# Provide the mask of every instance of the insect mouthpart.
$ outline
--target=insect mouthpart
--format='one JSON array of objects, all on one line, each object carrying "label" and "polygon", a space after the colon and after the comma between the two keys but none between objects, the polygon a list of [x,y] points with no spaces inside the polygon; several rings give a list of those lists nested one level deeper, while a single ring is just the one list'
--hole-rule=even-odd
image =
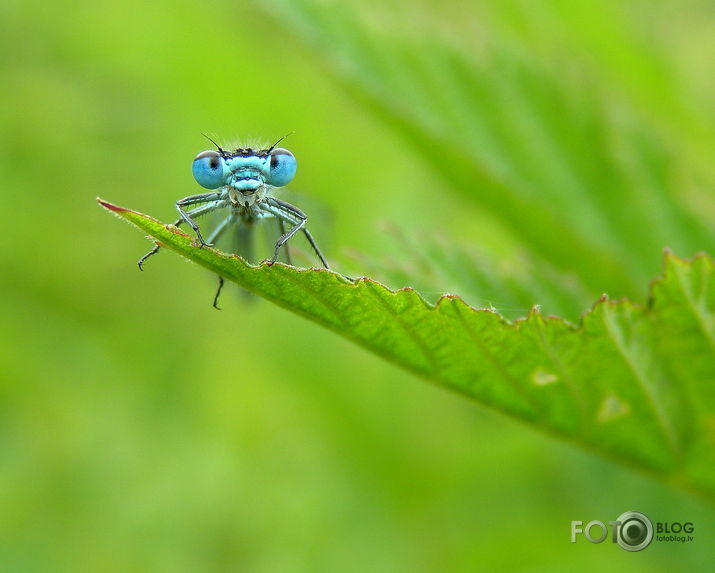
[{"label": "insect mouthpart", "polygon": [[243,195],[252,195],[261,188],[264,184],[262,180],[257,178],[243,178],[235,180],[231,185],[231,186],[238,191]]}]

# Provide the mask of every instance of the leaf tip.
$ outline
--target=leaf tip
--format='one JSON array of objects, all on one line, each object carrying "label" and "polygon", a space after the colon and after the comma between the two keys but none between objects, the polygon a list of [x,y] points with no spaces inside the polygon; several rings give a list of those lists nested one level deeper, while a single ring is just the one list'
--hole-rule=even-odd
[{"label": "leaf tip", "polygon": [[118,213],[131,211],[130,210],[113,204],[99,197],[96,197],[96,201],[102,206],[110,211]]}]

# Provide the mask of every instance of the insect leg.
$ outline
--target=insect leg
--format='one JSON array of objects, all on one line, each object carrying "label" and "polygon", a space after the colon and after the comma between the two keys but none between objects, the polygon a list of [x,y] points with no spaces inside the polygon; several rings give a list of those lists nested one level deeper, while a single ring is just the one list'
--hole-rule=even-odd
[{"label": "insect leg", "polygon": [[219,285],[213,300],[213,307],[218,310],[222,310],[218,306],[218,300],[224,284],[224,279],[221,275],[217,275],[219,280]]},{"label": "insect leg", "polygon": [[329,269],[330,268],[327,262],[314,239],[308,229],[304,227],[302,230],[318,258],[319,258],[325,269]]},{"label": "insect leg", "polygon": [[[235,219],[235,214],[231,213],[212,231],[208,238],[210,242],[217,240],[222,235],[225,230]],[[219,281],[219,285],[213,301],[213,307],[219,310],[218,303],[219,296],[223,287],[224,279],[220,274],[218,277]]]},{"label": "insect leg", "polygon": [[225,203],[225,199],[223,198],[224,192],[220,191],[205,193],[186,197],[176,202],[176,207],[183,220],[185,220],[192,228],[196,234],[202,246],[210,246],[202,237],[198,224],[193,220],[192,216],[196,216],[195,210],[187,213],[183,208],[192,205],[206,203],[213,207],[204,212],[208,212],[217,208],[223,207]]},{"label": "insect leg", "polygon": [[[155,244],[154,248],[153,248],[147,253],[140,258],[137,263],[139,269],[143,271],[143,265],[146,260],[157,253],[158,253],[161,248],[160,244]],[[184,222],[183,218],[180,218],[172,224],[178,227]]]},{"label": "insect leg", "polygon": [[[279,217],[275,217],[278,224],[280,235],[284,235],[286,232],[286,228],[284,219]],[[289,246],[286,242],[283,247],[287,264],[292,265],[292,263]]]},{"label": "insect leg", "polygon": [[[191,217],[197,217],[212,211],[219,207],[212,203],[211,204],[203,205],[192,210],[187,214]],[[157,253],[162,248],[157,244],[153,249],[141,257],[137,263],[140,270],[143,270],[143,265],[146,260]],[[183,216],[173,223],[174,226],[178,227],[186,221]]]},{"label": "insect leg", "polygon": [[276,260],[280,249],[299,229],[303,231],[315,252],[321,261],[325,268],[329,267],[312,236],[305,227],[307,220],[307,216],[298,208],[286,202],[280,200],[274,197],[267,198],[265,209],[278,218],[293,225],[290,230],[279,237],[276,243],[274,257],[269,261],[272,265]]}]

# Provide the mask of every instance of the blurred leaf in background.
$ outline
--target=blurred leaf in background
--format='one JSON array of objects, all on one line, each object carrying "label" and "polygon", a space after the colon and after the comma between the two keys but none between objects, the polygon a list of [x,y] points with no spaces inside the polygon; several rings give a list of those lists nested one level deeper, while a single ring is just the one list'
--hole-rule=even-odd
[{"label": "blurred leaf in background", "polygon": [[[695,155],[678,157],[679,141],[641,109],[639,95],[658,81],[663,99],[672,98],[674,108],[686,107],[684,96],[672,92],[677,71],[665,44],[649,45],[643,36],[657,31],[635,28],[621,4],[594,5],[588,2],[511,2],[472,7],[471,13],[462,15],[457,7],[439,12],[444,18],[436,24],[424,6],[410,8],[409,25],[401,25],[401,3],[383,4],[377,9],[381,18],[348,3],[328,11],[322,2],[272,2],[280,19],[313,45],[317,55],[385,120],[443,181],[444,191],[434,192],[430,203],[439,209],[442,194],[452,192],[469,201],[463,205],[484,210],[505,227],[532,261],[575,273],[591,292],[608,291],[624,295],[643,295],[642,285],[657,272],[663,246],[688,255],[715,244],[713,201],[687,204],[695,182],[683,178],[692,173],[698,182],[713,171]],[[643,74],[643,86],[628,78],[627,84],[603,82],[600,67],[589,60],[599,58],[599,48],[606,53],[599,66],[624,65],[610,60],[615,47],[631,61],[635,74]],[[582,54],[588,35],[578,36],[576,29],[596,27],[596,39],[608,42]],[[678,133],[693,147],[703,128],[696,122],[697,133]]]},{"label": "blurred leaf in background", "polygon": [[[413,250],[386,246],[380,219],[418,245],[424,234],[428,268],[459,267],[450,258],[473,252],[495,270],[493,286],[468,287],[472,304],[526,312],[533,303],[573,319],[602,292],[644,301],[647,281],[658,274],[664,246],[685,257],[713,247],[715,139],[712,64],[714,10],[706,2],[416,2],[113,3],[102,0],[42,6],[7,1],[0,8],[2,93],[0,184],[5,239],[2,243],[0,403],[0,565],[9,571],[332,571],[600,570],[633,564],[632,556],[616,547],[569,544],[570,520],[608,519],[635,508],[657,519],[694,521],[698,538],[692,544],[654,545],[636,557],[649,570],[703,569],[711,557],[706,540],[715,533],[712,510],[697,500],[542,436],[413,378],[301,319],[264,303],[247,307],[228,295],[222,314],[210,309],[214,277],[172,256],[157,258],[144,274],[133,265],[150,243],[108,221],[92,200],[99,194],[171,220],[174,200],[194,192],[190,160],[205,147],[203,132],[228,140],[253,136],[271,140],[295,129],[289,145],[301,165],[293,187],[335,209],[335,236],[329,258],[347,267],[340,248],[358,251],[391,281],[421,280],[420,288],[434,293],[472,283],[468,265],[445,284],[422,275]],[[511,272],[522,289],[501,289]]]}]

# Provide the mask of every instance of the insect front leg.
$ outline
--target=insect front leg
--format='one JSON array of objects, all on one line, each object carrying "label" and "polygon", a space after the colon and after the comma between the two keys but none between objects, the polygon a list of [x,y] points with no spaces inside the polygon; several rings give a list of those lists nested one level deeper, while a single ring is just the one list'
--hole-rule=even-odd
[{"label": "insect front leg", "polygon": [[[186,197],[176,202],[176,207],[183,220],[187,222],[192,228],[196,234],[201,246],[211,246],[203,238],[198,224],[191,218],[200,214],[204,214],[224,206],[226,201],[224,197],[225,193],[221,191],[214,192],[206,193]],[[205,210],[200,213],[198,208],[188,212],[183,209],[185,207],[203,203],[208,203],[204,206]]]},{"label": "insect front leg", "polygon": [[271,264],[275,263],[278,258],[280,249],[284,246],[291,237],[297,233],[300,229],[304,227],[307,221],[307,217],[304,215],[301,217],[285,217],[281,215],[278,215],[279,218],[293,225],[292,229],[286,232],[279,237],[275,244],[275,250],[274,255],[269,262]]},{"label": "insect front leg", "polygon": [[330,268],[312,236],[306,228],[307,216],[298,208],[286,202],[280,200],[274,197],[270,197],[266,202],[267,210],[276,217],[281,220],[293,225],[291,229],[283,234],[278,239],[275,246],[275,252],[273,258],[269,260],[270,264],[274,264],[278,257],[280,249],[289,239],[299,231],[303,231],[311,246],[325,268]]}]

